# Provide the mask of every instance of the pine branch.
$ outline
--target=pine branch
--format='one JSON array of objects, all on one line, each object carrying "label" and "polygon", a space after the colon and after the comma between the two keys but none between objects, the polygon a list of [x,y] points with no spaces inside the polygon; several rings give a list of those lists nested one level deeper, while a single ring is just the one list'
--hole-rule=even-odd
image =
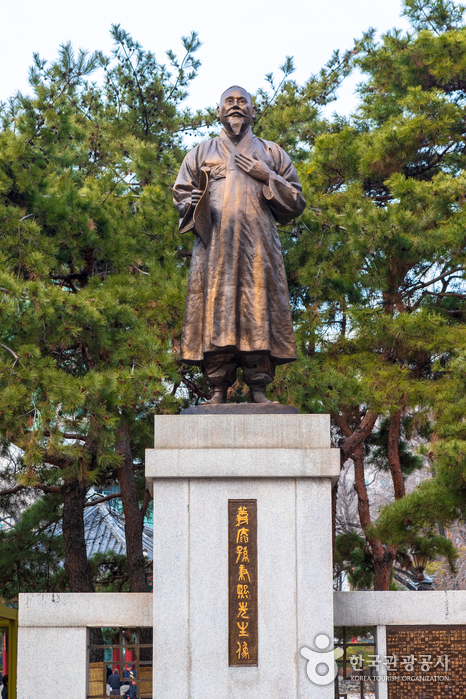
[{"label": "pine branch", "polygon": [[127,46],[125,42],[121,42],[122,49],[125,54],[127,61],[131,71],[136,83],[139,95],[141,106],[143,111],[144,127],[145,136],[149,136],[149,122],[147,112],[146,103],[142,89],[140,83],[138,76],[138,71],[134,67],[131,60],[133,53],[129,56],[126,46]]},{"label": "pine branch", "polygon": [[57,467],[63,470],[67,469],[72,465],[72,461],[64,458],[47,454],[46,450],[42,448],[42,459],[44,462]]},{"label": "pine branch", "polygon": [[62,490],[60,486],[48,486],[44,484],[40,483],[35,483],[32,487],[39,489],[46,493],[51,494],[61,494]]},{"label": "pine branch", "polygon": [[[71,433],[55,432],[54,435],[57,435],[65,439],[86,441],[87,437],[84,436],[79,434]],[[52,433],[48,430],[44,430],[43,432],[44,436],[48,437],[52,437]]]},{"label": "pine branch", "polygon": [[[265,108],[258,118],[255,122],[257,126],[263,117],[274,103],[276,98],[289,75],[294,71],[293,58],[288,56],[287,55],[285,63],[280,67],[284,75],[278,86],[275,90],[270,100],[268,100]],[[273,75],[269,73],[269,76],[266,76],[273,89]]]},{"label": "pine branch", "polygon": [[33,488],[38,489],[46,493],[53,494],[60,494],[62,491],[60,486],[49,486],[42,483],[35,483],[32,485],[23,485],[21,484],[11,488],[0,491],[0,497],[6,495],[14,494],[28,488]]},{"label": "pine branch", "polygon": [[17,485],[17,486],[0,491],[0,497],[7,495],[15,494],[16,493],[26,488],[28,486],[21,485]]},{"label": "pine branch", "polygon": [[84,507],[89,507],[109,501],[116,498],[120,498],[122,494],[121,491],[117,491],[119,492],[116,492],[98,499],[93,499],[88,501],[84,503]]}]

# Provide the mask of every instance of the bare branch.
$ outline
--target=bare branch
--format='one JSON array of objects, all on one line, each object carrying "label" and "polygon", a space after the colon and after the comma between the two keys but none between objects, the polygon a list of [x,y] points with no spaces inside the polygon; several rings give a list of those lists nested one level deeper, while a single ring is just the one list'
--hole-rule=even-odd
[{"label": "bare branch", "polygon": [[466,294],[463,294],[455,292],[444,292],[446,293],[438,292],[432,292],[428,291],[427,290],[426,295],[436,296],[442,298],[448,296],[452,296],[460,299],[464,299],[466,298]]},{"label": "bare branch", "polygon": [[458,267],[448,270],[441,274],[435,278],[424,283],[420,283],[409,289],[404,292],[401,296],[405,296],[409,293],[412,293],[420,289],[426,288],[450,275],[451,275],[458,271],[465,271],[466,269],[464,266],[458,266]]},{"label": "bare branch", "polygon": [[141,274],[148,276],[150,276],[149,273],[142,270],[137,267],[136,265],[132,264],[131,266],[130,264],[130,269],[132,269],[140,273]]},{"label": "bare branch", "polygon": [[12,349],[5,345],[0,343],[0,347],[2,347],[6,350],[11,353],[13,357],[17,360],[19,360],[19,355],[16,354]]}]

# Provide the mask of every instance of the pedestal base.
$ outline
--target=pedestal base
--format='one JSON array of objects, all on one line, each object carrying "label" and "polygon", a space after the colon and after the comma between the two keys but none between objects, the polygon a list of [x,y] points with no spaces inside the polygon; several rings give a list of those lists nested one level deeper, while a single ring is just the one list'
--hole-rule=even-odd
[{"label": "pedestal base", "polygon": [[262,404],[248,403],[235,403],[213,404],[202,403],[196,406],[193,406],[181,411],[181,415],[269,415],[300,414],[300,411],[295,407],[271,402]]},{"label": "pedestal base", "polygon": [[[303,646],[317,651],[313,640],[321,633],[333,640],[332,536],[331,527],[331,480],[338,472],[338,452],[329,448],[329,429],[324,439],[323,423],[329,416],[294,415],[290,416],[253,416],[255,441],[248,434],[246,418],[205,416],[185,418],[156,418],[156,450],[147,450],[146,475],[154,484],[154,699],[325,699],[334,697],[333,682],[325,687],[312,684],[306,674],[307,661],[299,654]],[[228,502],[233,499],[253,499],[257,501],[258,595],[258,667],[229,667],[228,656]],[[231,477],[233,466],[245,460],[249,463],[252,477]],[[183,426],[190,427],[190,442],[185,437]],[[175,478],[168,476],[173,466]]]}]

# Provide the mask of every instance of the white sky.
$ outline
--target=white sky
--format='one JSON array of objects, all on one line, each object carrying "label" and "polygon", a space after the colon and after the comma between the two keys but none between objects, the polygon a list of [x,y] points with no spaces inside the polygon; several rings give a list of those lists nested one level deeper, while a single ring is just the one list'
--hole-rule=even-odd
[{"label": "white sky", "polygon": [[[217,103],[218,97],[226,86],[239,83],[252,92],[264,84],[264,75],[272,71],[277,75],[286,55],[294,56],[296,69],[293,76],[300,84],[327,61],[333,50],[350,48],[354,39],[371,25],[381,33],[395,26],[406,28],[408,23],[400,17],[402,0],[328,0],[324,3],[313,0],[257,0],[216,3],[204,0],[149,1],[145,0],[82,0],[72,3],[61,0],[9,0],[4,0],[2,11],[2,40],[0,44],[0,100],[5,100],[17,90],[28,91],[27,75],[33,52],[37,52],[44,58],[53,60],[60,44],[70,40],[76,48],[97,49],[109,54],[112,46],[109,31],[111,23],[118,23],[147,49],[154,52],[158,61],[163,63],[167,48],[181,53],[180,37],[193,30],[198,31],[203,45],[197,54],[202,63],[198,78],[193,82],[188,103],[192,108],[200,108]],[[355,105],[354,79],[341,89],[337,110],[346,113]]]}]

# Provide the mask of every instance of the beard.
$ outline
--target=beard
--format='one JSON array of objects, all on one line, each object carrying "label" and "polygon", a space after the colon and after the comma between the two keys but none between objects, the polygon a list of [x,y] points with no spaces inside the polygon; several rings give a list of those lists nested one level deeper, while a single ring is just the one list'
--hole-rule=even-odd
[{"label": "beard", "polygon": [[228,119],[228,124],[230,129],[235,136],[239,136],[241,132],[243,129],[243,125],[244,121],[242,117],[237,116],[233,116]]}]

